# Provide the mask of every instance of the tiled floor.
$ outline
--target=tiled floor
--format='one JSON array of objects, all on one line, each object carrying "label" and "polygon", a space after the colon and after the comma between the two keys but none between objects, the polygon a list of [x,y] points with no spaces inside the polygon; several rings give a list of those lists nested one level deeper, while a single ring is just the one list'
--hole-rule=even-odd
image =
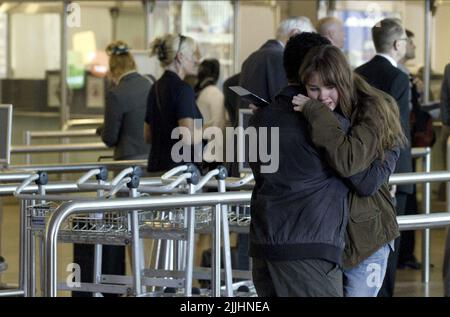
[{"label": "tiled floor", "polygon": [[[421,282],[421,271],[416,271],[411,269],[399,270],[397,274],[397,281],[395,295],[407,297],[443,296],[442,269],[444,244],[446,231],[442,229],[436,229],[431,231],[431,263],[435,266],[431,269],[430,276],[430,282],[427,286]],[[18,284],[18,251],[19,243],[18,239],[19,219],[18,214],[19,210],[17,205],[13,204],[7,204],[3,206],[3,225],[1,230],[2,236],[2,249],[1,253],[7,260],[9,268],[6,272],[0,274],[1,282],[9,284]],[[65,244],[60,244],[58,248],[59,260],[59,280],[66,279],[68,272],[64,271],[68,264],[72,262],[72,249],[71,245]],[[420,260],[421,254],[421,232],[416,232],[416,255]],[[203,245],[209,242],[209,239],[204,239],[202,243]],[[433,206],[438,206],[436,210],[444,210],[439,208],[439,204],[433,204]],[[197,258],[197,264],[200,261],[199,252]],[[62,293],[61,295],[68,295],[68,293]]]}]

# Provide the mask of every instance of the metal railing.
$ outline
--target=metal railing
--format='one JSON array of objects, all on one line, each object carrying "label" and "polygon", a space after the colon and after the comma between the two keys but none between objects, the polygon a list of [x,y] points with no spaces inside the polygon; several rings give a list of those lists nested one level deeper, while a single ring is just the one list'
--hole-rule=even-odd
[{"label": "metal railing", "polygon": [[[98,187],[95,182],[86,182],[84,188],[79,188],[74,181],[71,182],[61,181],[59,182],[54,182],[47,184],[45,188],[47,193],[57,194],[61,194],[79,192],[91,192],[96,187]],[[0,185],[0,196],[12,196],[20,183],[16,184],[10,184]],[[154,186],[162,184],[161,179],[156,177],[151,177],[149,178],[144,178],[140,179],[140,185],[145,186]],[[22,193],[33,193],[37,191],[37,185],[29,185],[23,189]],[[109,187],[111,185],[110,182],[105,182],[105,187]],[[19,180],[22,181],[28,177]],[[29,177],[32,174],[28,174]],[[120,191],[126,191],[125,189]]]},{"label": "metal railing", "polygon": [[[440,182],[450,181],[450,171],[438,171],[440,172],[418,173],[409,173],[392,175],[389,181],[390,184],[395,184],[399,185],[404,184],[421,183]],[[440,223],[443,218],[438,214],[429,215],[431,220],[425,223],[425,218],[415,218],[417,216],[403,216],[398,218],[403,230],[407,229],[417,229],[416,224],[412,224],[419,219],[419,226],[428,224],[430,228],[435,226],[435,223]],[[79,192],[80,190],[74,183],[62,182],[57,184],[50,184],[46,187],[47,192],[63,193],[74,192]],[[105,164],[90,165],[88,164],[80,164],[73,166],[47,166],[50,171],[63,172],[65,169],[74,170],[78,169],[78,171],[105,166]],[[15,181],[24,179],[30,174],[23,172],[15,173],[12,171],[8,171],[0,174],[0,181]],[[5,195],[12,195],[17,186],[12,185],[0,185],[0,196]],[[140,181],[142,185],[148,185],[161,184],[160,178],[144,178]],[[118,166],[125,164],[125,166],[130,162],[134,163],[138,162],[145,165],[146,161],[142,160],[140,161],[111,162],[111,166]],[[429,149],[420,152],[416,151],[413,155],[429,154]],[[413,227],[405,227],[405,223],[402,223],[403,219],[408,219],[412,221],[408,223]],[[36,188],[31,185],[24,190],[26,191],[36,191]],[[424,202],[429,199],[429,188],[424,198]],[[425,217],[430,213],[430,207],[428,202]],[[211,186],[216,186],[215,182],[208,185]],[[427,249],[429,253],[429,243]],[[424,265],[424,270],[428,267]],[[94,203],[91,200],[89,204]],[[429,261],[429,258],[423,262]],[[168,198],[173,199],[173,197]]]},{"label": "metal railing", "polygon": [[[73,137],[98,137],[96,133],[96,129],[89,129],[85,130],[76,130],[68,131],[70,130],[54,131],[24,131],[24,144],[31,147],[33,139],[42,138],[48,139],[51,138],[56,138],[60,139],[63,138],[63,144],[68,144],[68,139],[66,138]],[[26,163],[31,165],[31,154],[27,152],[26,157]]]},{"label": "metal railing", "polygon": [[69,159],[65,155],[71,152],[77,152],[100,151],[106,151],[112,154],[112,149],[108,147],[102,142],[98,142],[96,143],[74,143],[70,144],[66,143],[62,144],[51,144],[29,145],[15,145],[11,147],[10,154],[25,154],[25,158],[26,164],[31,164],[31,154],[54,153],[59,153],[63,155],[63,164],[67,164]]},{"label": "metal railing", "polygon": [[0,172],[0,183],[9,182],[20,182],[28,178],[32,173],[33,172],[28,172],[28,173],[20,171],[9,171],[3,172],[4,171]]},{"label": "metal railing", "polygon": [[131,166],[147,167],[148,161],[146,160],[122,160],[120,161],[94,162],[81,163],[71,164],[59,164],[57,165],[53,164],[31,165],[13,165],[9,166],[8,170],[17,171],[29,171],[31,172],[44,171],[48,173],[56,172],[59,173],[64,173],[81,172],[103,167],[107,168],[109,170],[119,170]]},{"label": "metal railing", "polygon": [[[430,278],[430,230],[425,228],[422,238],[422,276],[422,280],[424,283],[428,283]],[[427,173],[431,172],[431,148],[428,147],[424,148],[412,148],[411,153],[413,158],[418,158],[423,157],[423,171]],[[431,185],[429,182],[425,182],[423,189],[423,196],[422,200],[423,212],[426,214],[430,214],[431,210]]]},{"label": "metal railing", "polygon": [[20,146],[12,146],[11,150],[11,154],[36,153],[58,153],[71,152],[82,151],[105,150],[111,150],[104,143],[98,142],[100,143],[88,143],[66,144],[46,144],[40,145]]},{"label": "metal railing", "polygon": [[104,121],[103,118],[93,118],[89,119],[75,119],[67,120],[65,124],[63,126],[62,130],[66,131],[67,130],[73,127],[78,126],[97,126],[103,124]]}]

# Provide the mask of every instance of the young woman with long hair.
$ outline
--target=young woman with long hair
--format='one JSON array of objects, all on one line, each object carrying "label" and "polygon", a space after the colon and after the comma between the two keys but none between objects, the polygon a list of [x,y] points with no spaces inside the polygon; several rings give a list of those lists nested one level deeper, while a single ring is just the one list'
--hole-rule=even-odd
[{"label": "young woman with long hair", "polygon": [[346,235],[346,244],[344,252],[344,296],[376,296],[383,282],[388,256],[394,240],[399,234],[394,205],[388,186],[388,177],[393,172],[399,153],[399,147],[405,145],[407,141],[400,124],[398,107],[390,96],[374,88],[353,72],[344,55],[338,48],[329,45],[312,48],[305,58],[299,72],[302,83],[306,86],[308,96],[298,95],[293,98],[294,109],[301,112],[309,123],[311,140],[318,148],[322,149],[327,161],[341,177],[348,178],[354,176],[370,167],[372,162],[378,160],[384,164],[379,165],[378,177],[374,180],[360,179],[361,183],[374,181],[379,183],[372,192],[351,191],[348,198],[349,218]]}]

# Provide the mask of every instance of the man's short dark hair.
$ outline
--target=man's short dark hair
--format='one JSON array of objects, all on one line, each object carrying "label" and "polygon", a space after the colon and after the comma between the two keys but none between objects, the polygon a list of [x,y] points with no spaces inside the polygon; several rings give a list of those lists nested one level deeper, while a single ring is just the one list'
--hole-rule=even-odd
[{"label": "man's short dark hair", "polygon": [[303,32],[302,33],[292,36],[288,41],[284,50],[283,63],[287,78],[290,82],[294,82],[299,83],[299,69],[302,64],[305,57],[311,48],[322,45],[328,45],[332,43],[326,38],[317,33]]},{"label": "man's short dark hair", "polygon": [[374,45],[376,49],[377,53],[387,53],[391,50],[393,46],[395,41],[400,39],[403,35],[404,29],[402,25],[401,20],[394,18],[386,18],[376,24],[372,29],[372,36]]},{"label": "man's short dark hair", "polygon": [[220,73],[220,63],[217,59],[213,58],[211,59],[207,59],[203,60],[199,66],[198,73],[198,77],[199,81],[202,81],[208,78],[215,84],[217,83]]}]

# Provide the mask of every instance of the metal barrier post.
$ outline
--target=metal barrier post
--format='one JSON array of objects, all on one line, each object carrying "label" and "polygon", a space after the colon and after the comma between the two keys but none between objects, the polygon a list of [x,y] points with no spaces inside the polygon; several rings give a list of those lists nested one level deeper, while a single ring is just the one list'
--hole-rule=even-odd
[{"label": "metal barrier post", "polygon": [[[95,244],[94,251],[94,265],[93,282],[96,284],[101,284],[102,266],[103,248],[103,244]],[[100,172],[96,177],[99,186],[104,185],[107,177],[107,172]],[[97,197],[104,197],[105,193],[104,189],[97,189]],[[93,297],[100,297],[104,296],[99,292],[95,292],[97,293],[93,293]],[[105,217],[101,213],[101,218]],[[95,214],[97,219],[98,214]]]},{"label": "metal barrier post", "polygon": [[[422,283],[429,283],[430,277],[430,229],[425,229],[423,233],[422,240],[422,262],[423,266],[422,271]],[[423,205],[424,213],[428,215],[431,211],[431,186],[430,182],[425,182],[423,189]],[[425,149],[428,151],[424,157],[424,171],[427,173],[431,172],[431,150],[429,147]]]},{"label": "metal barrier post", "polygon": [[217,204],[213,209],[213,224],[214,228],[212,249],[211,256],[212,261],[211,264],[211,286],[212,296],[216,297],[220,297],[221,275],[221,256],[220,258],[221,244],[220,238],[221,232],[221,205]]},{"label": "metal barrier post", "polygon": [[[25,131],[24,136],[24,141],[25,145],[30,146],[31,144],[31,132],[29,131]],[[31,155],[32,154],[28,153],[26,155],[26,164],[29,165],[31,164]]]},{"label": "metal barrier post", "polygon": [[20,250],[19,255],[19,289],[23,290],[25,298],[28,294],[28,269],[27,271],[28,266],[28,262],[27,239],[28,239],[27,232],[27,206],[25,200],[21,200],[20,217],[20,235],[19,246]]},{"label": "metal barrier post", "polygon": [[[226,284],[225,293],[226,297],[233,297],[232,278],[232,272],[231,253],[229,232],[228,215],[228,210],[229,206],[225,204],[221,204],[221,221],[222,225],[223,245],[224,266],[225,278],[225,286]],[[227,176],[227,171],[225,167],[222,166],[218,168],[220,171],[216,178],[218,181],[218,192],[226,192],[226,184],[225,180]],[[218,267],[219,271],[220,271],[220,266]]]}]

